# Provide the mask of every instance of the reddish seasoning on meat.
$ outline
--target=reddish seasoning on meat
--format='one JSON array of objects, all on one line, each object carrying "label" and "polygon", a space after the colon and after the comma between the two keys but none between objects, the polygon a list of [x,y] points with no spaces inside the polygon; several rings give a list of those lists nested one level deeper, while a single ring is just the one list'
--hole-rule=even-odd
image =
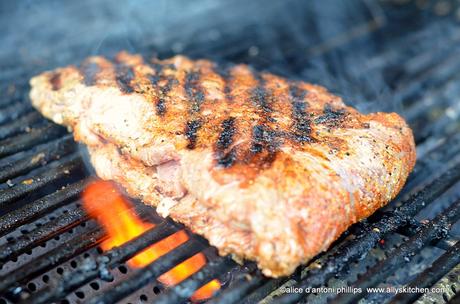
[{"label": "reddish seasoning on meat", "polygon": [[75,138],[88,146],[92,163],[101,178],[118,182],[132,195],[157,208],[159,213],[183,223],[193,231],[204,236],[223,254],[233,254],[235,258],[255,260],[266,276],[276,277],[292,273],[297,266],[325,250],[352,224],[368,216],[394,198],[404,184],[415,163],[415,147],[412,133],[402,118],[394,113],[374,113],[365,115],[344,104],[342,100],[322,87],[299,81],[293,81],[268,73],[260,73],[245,65],[221,66],[207,60],[191,60],[180,55],[166,60],[146,60],[139,56],[121,52],[113,59],[90,57],[79,66],[70,66],[43,73],[31,79],[31,101],[43,115],[73,130]]}]

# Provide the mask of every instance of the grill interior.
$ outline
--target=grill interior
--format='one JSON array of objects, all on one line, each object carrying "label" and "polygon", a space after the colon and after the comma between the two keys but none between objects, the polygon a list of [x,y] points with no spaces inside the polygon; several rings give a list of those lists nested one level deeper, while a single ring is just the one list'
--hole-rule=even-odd
[{"label": "grill interior", "polygon": [[[455,295],[460,293],[460,120],[459,84],[460,58],[460,9],[456,1],[347,1],[341,4],[324,1],[203,1],[145,2],[119,7],[108,1],[78,1],[64,5],[57,1],[43,1],[39,5],[2,3],[2,25],[8,29],[0,56],[0,303],[177,303],[186,302],[196,289],[217,277],[224,285],[209,303],[324,303],[331,301],[338,303],[413,303],[443,303],[456,300]],[[29,105],[27,80],[35,73],[64,64],[75,63],[92,53],[112,55],[121,49],[164,57],[177,53],[236,63],[244,62],[292,78],[323,84],[362,111],[396,111],[405,117],[413,129],[417,144],[418,160],[414,171],[400,195],[391,203],[366,220],[353,226],[326,252],[288,278],[270,279],[263,277],[252,263],[240,265],[228,257],[219,257],[203,238],[189,233],[190,240],[141,270],[132,269],[125,262],[141,250],[183,228],[169,219],[158,217],[153,209],[133,200],[133,208],[142,218],[156,224],[154,228],[120,247],[104,252],[98,246],[106,237],[102,228],[82,210],[80,193],[94,176],[86,164],[81,150],[65,129],[44,119]],[[436,293],[316,293],[283,293],[283,288],[342,287],[358,288],[395,286],[436,287],[443,291]],[[209,262],[205,267],[175,287],[167,288],[157,281],[159,275],[198,252],[203,252]],[[42,26],[50,20],[54,20],[54,26]]]}]

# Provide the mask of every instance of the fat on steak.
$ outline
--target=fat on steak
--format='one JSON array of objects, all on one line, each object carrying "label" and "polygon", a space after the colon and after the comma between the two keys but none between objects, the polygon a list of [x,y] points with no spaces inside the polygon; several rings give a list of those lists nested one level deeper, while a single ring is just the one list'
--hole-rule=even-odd
[{"label": "fat on steak", "polygon": [[247,65],[219,65],[207,60],[191,60],[180,55],[166,60],[145,60],[141,56],[120,52],[113,60],[98,56],[88,58],[78,66],[70,66],[43,73],[31,79],[31,101],[43,115],[73,131],[75,139],[87,145],[97,174],[102,178],[118,182],[132,195],[157,208],[158,212],[183,223],[193,231],[206,237],[222,254],[233,254],[234,258],[255,260],[266,276],[275,277],[291,274],[295,269],[329,247],[350,225],[370,215],[395,197],[404,184],[415,163],[415,147],[412,132],[401,117],[394,113],[362,114],[322,87],[299,81],[293,81],[268,73],[255,71]]}]

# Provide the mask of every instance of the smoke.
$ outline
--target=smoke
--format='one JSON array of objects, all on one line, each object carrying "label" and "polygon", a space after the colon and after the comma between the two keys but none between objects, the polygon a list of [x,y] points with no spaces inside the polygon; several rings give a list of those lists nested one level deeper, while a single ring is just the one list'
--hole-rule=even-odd
[{"label": "smoke", "polygon": [[59,66],[78,62],[90,55],[101,54],[110,56],[121,50],[165,57],[180,53],[191,56],[237,63],[248,63],[261,70],[267,70],[290,78],[299,79],[323,85],[344,98],[347,104],[353,105],[362,111],[396,111],[405,114],[405,100],[416,100],[421,92],[419,84],[435,84],[430,77],[421,80],[416,78],[420,73],[431,68],[448,52],[455,49],[447,41],[456,41],[459,29],[446,19],[430,22],[433,17],[410,5],[392,5],[390,1],[353,0],[347,1],[316,0],[306,1],[299,0],[269,1],[261,0],[247,1],[201,0],[197,1],[175,0],[150,1],[144,0],[117,3],[107,0],[89,1],[71,1],[45,0],[41,1],[3,1],[0,5],[0,28],[7,29],[0,37],[0,63],[3,71],[32,74]]}]

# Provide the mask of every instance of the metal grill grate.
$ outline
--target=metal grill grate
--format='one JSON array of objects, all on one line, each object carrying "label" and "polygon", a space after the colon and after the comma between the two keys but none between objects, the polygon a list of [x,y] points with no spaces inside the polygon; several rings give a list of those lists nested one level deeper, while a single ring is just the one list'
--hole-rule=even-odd
[{"label": "metal grill grate", "polygon": [[[460,288],[458,281],[460,257],[460,238],[458,221],[460,214],[460,105],[458,101],[460,60],[458,54],[460,39],[460,28],[452,19],[433,19],[414,31],[395,34],[400,28],[391,24],[391,14],[408,8],[375,4],[365,6],[370,12],[361,24],[375,24],[367,38],[385,41],[386,48],[370,51],[364,58],[364,70],[354,71],[357,60],[347,62],[365,34],[358,31],[347,32],[346,39],[326,39],[321,48],[307,48],[312,43],[304,36],[305,27],[294,25],[285,9],[279,12],[280,23],[274,22],[273,31],[257,28],[241,33],[241,25],[224,25],[225,30],[234,34],[211,43],[189,41],[180,47],[189,55],[238,62],[246,62],[292,77],[318,81],[354,99],[359,109],[399,110],[414,129],[419,157],[414,173],[397,199],[365,221],[355,225],[326,252],[288,278],[270,279],[263,277],[253,263],[239,265],[228,257],[219,257],[204,239],[190,233],[188,241],[141,270],[131,269],[125,262],[148,246],[182,229],[181,225],[157,216],[152,208],[133,201],[137,214],[156,224],[154,228],[117,248],[104,252],[97,246],[107,237],[101,227],[83,211],[79,196],[92,177],[86,170],[80,151],[70,135],[62,128],[47,121],[32,109],[27,98],[29,73],[7,73],[1,77],[0,120],[0,245],[0,303],[79,303],[137,303],[141,302],[172,303],[186,302],[197,288],[217,277],[224,286],[209,303],[271,303],[324,302],[353,303],[362,298],[367,302],[405,303],[419,301],[453,301]],[[448,288],[448,292],[433,294],[328,294],[282,293],[280,288],[338,287],[347,285],[357,287],[400,285],[423,287],[435,286]],[[167,288],[157,281],[158,276],[198,252],[204,252],[209,262],[205,267],[175,287]],[[366,75],[368,79],[379,78],[384,74],[386,89],[368,92],[373,84],[356,75]],[[145,53],[154,48],[164,55],[172,51],[153,44],[139,46]],[[291,11],[304,6],[291,1]],[[331,65],[334,70],[322,71],[324,65]],[[337,74],[333,79],[324,75]],[[309,50],[306,55],[298,50]],[[388,97],[394,102],[383,102]]]}]

